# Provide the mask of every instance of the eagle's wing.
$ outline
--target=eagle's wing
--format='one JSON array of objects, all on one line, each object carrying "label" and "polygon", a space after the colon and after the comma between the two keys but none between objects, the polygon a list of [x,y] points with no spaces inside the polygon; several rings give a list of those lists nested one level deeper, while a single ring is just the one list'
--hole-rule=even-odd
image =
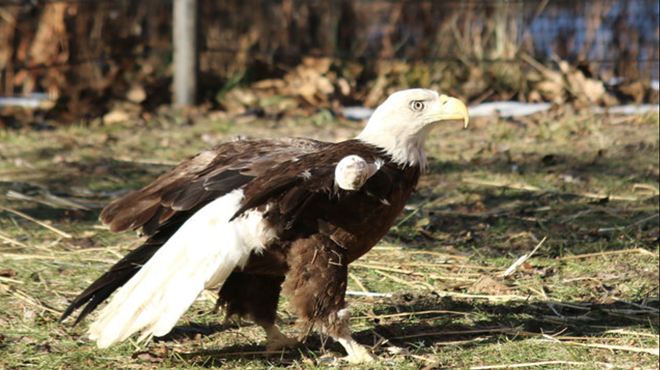
[{"label": "eagle's wing", "polygon": [[101,221],[109,226],[112,232],[116,232],[143,227],[143,233],[149,237],[179,212],[194,212],[211,201],[242,186],[281,163],[294,160],[299,157],[316,151],[331,144],[310,139],[296,138],[281,138],[279,139],[244,139],[225,143],[205,151],[175,167],[142,189],[127,195],[115,201],[106,207],[101,214]]},{"label": "eagle's wing", "polygon": [[296,138],[282,138],[278,139],[245,139],[225,143],[203,152],[177,166],[140,190],[129,194],[113,202],[104,209],[100,218],[114,232],[142,228],[143,233],[150,237],[143,245],[132,251],[113,266],[73,300],[60,319],[65,319],[78,308],[86,305],[76,320],[76,324],[83,319],[116,290],[127,282],[158,250],[179,228],[185,221],[206,204],[248,183],[253,179],[259,177],[281,163],[294,161],[298,158],[317,151],[331,144],[310,139]]}]

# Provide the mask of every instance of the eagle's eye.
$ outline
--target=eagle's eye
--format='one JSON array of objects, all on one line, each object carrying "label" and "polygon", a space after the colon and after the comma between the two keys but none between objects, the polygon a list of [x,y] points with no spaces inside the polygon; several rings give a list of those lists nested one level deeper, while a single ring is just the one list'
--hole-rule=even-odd
[{"label": "eagle's eye", "polygon": [[413,111],[418,112],[423,110],[425,105],[424,106],[424,102],[420,101],[412,101],[410,106]]}]

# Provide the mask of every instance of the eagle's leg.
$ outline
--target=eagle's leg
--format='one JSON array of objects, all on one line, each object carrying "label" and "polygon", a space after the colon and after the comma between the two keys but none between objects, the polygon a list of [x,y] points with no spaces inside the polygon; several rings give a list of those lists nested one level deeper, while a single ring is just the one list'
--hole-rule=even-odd
[{"label": "eagle's leg", "polygon": [[224,283],[219,293],[218,305],[225,308],[227,318],[236,315],[247,318],[264,328],[267,338],[266,346],[268,350],[277,350],[288,347],[295,347],[298,343],[296,339],[290,338],[283,334],[275,324],[277,306],[284,276],[259,275],[240,272],[233,272]]},{"label": "eagle's leg", "polygon": [[346,256],[346,250],[338,245],[326,235],[317,234],[308,238],[299,240],[292,244],[289,261],[290,267],[284,286],[284,294],[290,298],[290,306],[298,314],[300,323],[305,334],[314,326],[334,338],[344,347],[348,354],[343,360],[353,363],[359,363],[370,362],[376,359],[368,350],[353,339],[350,333],[349,322],[350,314],[345,302],[345,295],[347,283],[347,270],[348,260]]},{"label": "eagle's leg", "polygon": [[279,351],[286,348],[293,348],[299,345],[298,339],[289,337],[282,333],[278,327],[274,324],[270,324],[268,325],[261,325],[266,332],[267,338],[266,344],[267,350],[272,351]]},{"label": "eagle's leg", "polygon": [[336,313],[335,321],[331,324],[334,326],[333,331],[328,330],[332,337],[336,340],[345,348],[347,355],[343,360],[355,364],[370,362],[374,362],[377,358],[366,348],[353,339],[351,335],[349,325],[350,313],[348,308],[344,308]]}]

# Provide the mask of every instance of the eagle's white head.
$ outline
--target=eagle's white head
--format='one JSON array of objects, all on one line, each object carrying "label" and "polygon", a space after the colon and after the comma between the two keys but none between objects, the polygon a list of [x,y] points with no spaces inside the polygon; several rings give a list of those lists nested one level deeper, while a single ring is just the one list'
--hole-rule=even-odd
[{"label": "eagle's white head", "polygon": [[440,94],[435,91],[426,89],[410,89],[392,93],[374,112],[363,131],[357,136],[358,140],[383,148],[392,157],[394,162],[403,165],[418,165],[423,168],[426,164],[426,155],[424,149],[424,144],[427,136],[437,122],[449,120],[463,120],[466,128],[469,120],[468,111],[464,103],[455,98]]}]

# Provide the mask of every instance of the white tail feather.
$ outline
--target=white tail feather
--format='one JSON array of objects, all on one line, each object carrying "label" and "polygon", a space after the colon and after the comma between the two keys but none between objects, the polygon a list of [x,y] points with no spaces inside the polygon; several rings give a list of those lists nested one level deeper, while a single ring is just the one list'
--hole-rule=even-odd
[{"label": "white tail feather", "polygon": [[264,224],[260,213],[252,211],[245,216],[228,222],[241,205],[244,192],[237,190],[210,203],[194,214],[118,292],[112,300],[101,312],[98,318],[89,328],[90,338],[96,340],[98,347],[105,348],[116,342],[124,340],[136,332],[141,332],[139,340],[152,336],[161,336],[167,334],[203,290],[221,284],[235,268],[244,266],[252,251],[261,249],[274,235]]}]

